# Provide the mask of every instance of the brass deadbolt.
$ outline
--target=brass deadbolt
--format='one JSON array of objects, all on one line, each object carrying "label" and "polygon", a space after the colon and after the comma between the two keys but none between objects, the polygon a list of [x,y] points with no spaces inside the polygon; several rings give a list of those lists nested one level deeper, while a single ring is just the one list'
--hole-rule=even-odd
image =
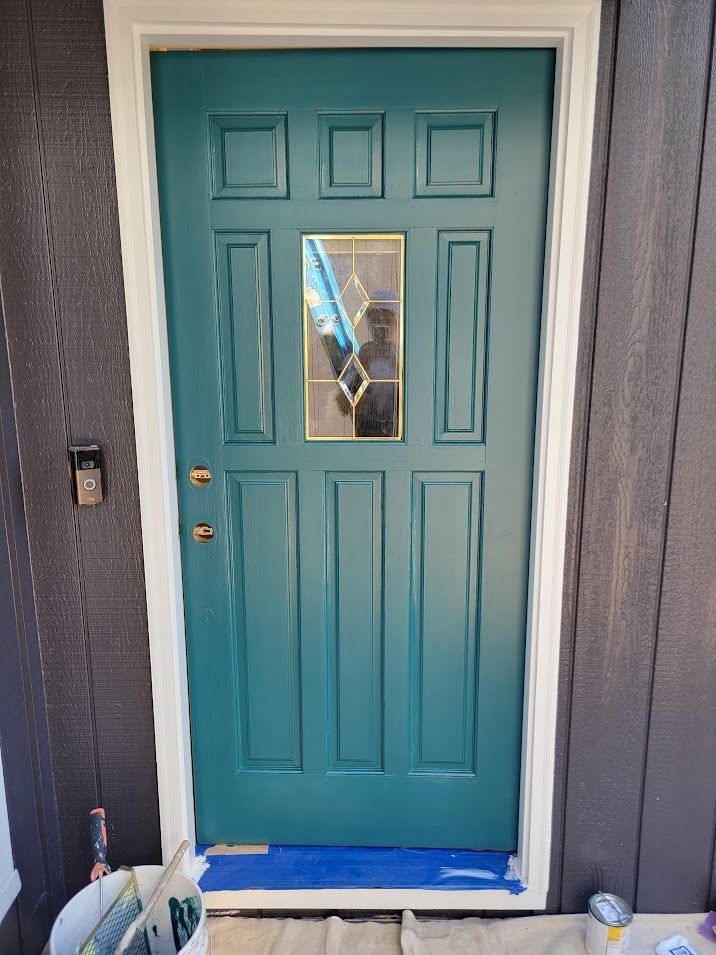
[{"label": "brass deadbolt", "polygon": [[191,470],[189,474],[190,481],[194,486],[201,487],[208,485],[212,479],[212,475],[211,471],[208,467],[201,465],[195,465]]},{"label": "brass deadbolt", "polygon": [[205,523],[197,523],[193,529],[193,538],[199,543],[207,543],[213,539],[215,533],[213,527]]}]

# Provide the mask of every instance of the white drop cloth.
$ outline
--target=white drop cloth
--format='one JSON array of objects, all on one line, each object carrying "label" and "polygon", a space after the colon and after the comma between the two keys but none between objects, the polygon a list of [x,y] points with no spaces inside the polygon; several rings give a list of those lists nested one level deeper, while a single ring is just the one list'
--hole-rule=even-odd
[{"label": "white drop cloth", "polygon": [[[584,955],[585,915],[546,916],[506,919],[478,919],[434,920],[418,919],[409,911],[405,911],[400,925],[375,922],[348,922],[334,916],[322,920],[257,918],[222,916],[210,918],[211,938],[211,955],[341,955],[348,952],[363,955],[497,955]],[[686,937],[699,955],[716,955],[716,946],[697,935],[697,927],[704,920],[704,915],[636,915],[629,955],[653,955],[657,943],[677,932]]]}]

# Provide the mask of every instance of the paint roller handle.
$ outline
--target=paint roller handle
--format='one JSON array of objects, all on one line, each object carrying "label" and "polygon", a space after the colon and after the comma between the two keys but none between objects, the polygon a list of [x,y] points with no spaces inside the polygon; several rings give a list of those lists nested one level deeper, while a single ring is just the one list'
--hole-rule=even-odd
[{"label": "paint roller handle", "polygon": [[188,841],[184,840],[160,878],[141,914],[130,924],[115,950],[115,955],[123,955],[134,941],[143,931],[154,907],[178,866],[189,845]]},{"label": "paint roller handle", "polygon": [[102,877],[112,872],[107,862],[107,840],[105,810],[100,806],[90,811],[90,832],[93,860],[93,864],[90,874],[90,883]]}]

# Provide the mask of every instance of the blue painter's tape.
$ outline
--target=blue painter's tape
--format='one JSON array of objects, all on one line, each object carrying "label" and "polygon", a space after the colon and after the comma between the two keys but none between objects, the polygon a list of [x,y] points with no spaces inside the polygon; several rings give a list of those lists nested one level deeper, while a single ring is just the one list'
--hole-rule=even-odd
[{"label": "blue painter's tape", "polygon": [[[500,889],[519,895],[526,887],[509,875],[510,853],[493,851],[352,847],[269,846],[268,853],[252,855],[211,855],[206,858],[210,866],[199,881],[203,891],[251,889],[408,888],[461,890]],[[209,846],[197,846],[197,853],[204,853]]]}]

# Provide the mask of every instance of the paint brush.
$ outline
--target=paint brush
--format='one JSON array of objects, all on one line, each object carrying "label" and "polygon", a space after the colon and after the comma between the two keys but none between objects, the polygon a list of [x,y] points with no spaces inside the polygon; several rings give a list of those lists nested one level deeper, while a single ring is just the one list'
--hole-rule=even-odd
[{"label": "paint brush", "polygon": [[105,809],[99,806],[90,811],[90,831],[93,860],[93,864],[90,874],[90,883],[100,879],[99,892],[99,915],[101,920],[103,913],[103,891],[102,878],[112,872],[107,862],[107,838]]}]

